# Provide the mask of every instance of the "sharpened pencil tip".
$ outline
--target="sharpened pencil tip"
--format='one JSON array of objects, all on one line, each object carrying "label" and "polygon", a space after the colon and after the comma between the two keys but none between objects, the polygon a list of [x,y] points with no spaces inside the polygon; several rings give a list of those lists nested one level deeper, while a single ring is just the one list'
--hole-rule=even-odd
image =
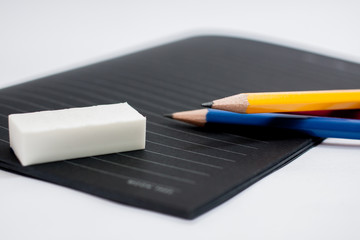
[{"label": "sharpened pencil tip", "polygon": [[208,102],[200,104],[204,107],[211,108],[213,104],[213,102]]},{"label": "sharpened pencil tip", "polygon": [[173,119],[171,118],[173,118],[173,114],[165,114],[162,116],[169,118]]}]

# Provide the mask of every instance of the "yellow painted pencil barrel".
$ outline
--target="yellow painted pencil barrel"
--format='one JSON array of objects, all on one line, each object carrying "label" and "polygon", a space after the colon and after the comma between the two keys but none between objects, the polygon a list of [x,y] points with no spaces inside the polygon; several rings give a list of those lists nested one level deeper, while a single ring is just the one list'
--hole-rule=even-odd
[{"label": "yellow painted pencil barrel", "polygon": [[305,111],[328,110],[353,109],[360,109],[360,89],[355,89],[353,90],[339,90],[317,91],[279,92],[248,93],[244,93],[216,100],[210,103],[212,104],[206,103],[202,105],[205,106],[217,109],[242,113],[259,113],[282,112]]}]

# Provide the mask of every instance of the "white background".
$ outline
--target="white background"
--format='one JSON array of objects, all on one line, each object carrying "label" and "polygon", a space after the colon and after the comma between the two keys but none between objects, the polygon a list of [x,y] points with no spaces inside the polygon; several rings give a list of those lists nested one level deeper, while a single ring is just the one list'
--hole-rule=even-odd
[{"label": "white background", "polygon": [[[328,139],[322,144],[309,151],[288,165],[257,183],[222,205],[194,220],[188,221],[115,203],[56,185],[16,175],[0,170],[0,239],[138,239],[142,238],[161,239],[360,239],[360,141]],[[162,1],[158,0],[106,1],[83,0],[35,1],[0,0],[0,87],[4,87],[111,57],[116,56],[192,35],[217,34],[246,37],[285,45],[346,59],[360,63],[360,1],[318,1],[312,0],[294,1],[238,0],[206,1],[202,0]]]}]

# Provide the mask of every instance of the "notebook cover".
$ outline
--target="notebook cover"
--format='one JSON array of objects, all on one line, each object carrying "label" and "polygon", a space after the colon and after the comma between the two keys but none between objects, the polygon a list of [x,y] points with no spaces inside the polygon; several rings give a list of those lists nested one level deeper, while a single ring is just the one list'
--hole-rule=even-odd
[{"label": "notebook cover", "polygon": [[[243,39],[214,36],[205,36],[186,39],[106,61],[61,73],[0,90],[0,166],[4,169],[78,190],[118,202],[185,218],[192,219],[223,202],[263,177],[292,160],[298,155],[315,144],[319,140],[291,132],[279,132],[267,129],[252,127],[211,125],[205,128],[199,128],[165,118],[162,114],[199,108],[200,103],[243,92],[309,90],[360,88],[360,67],[356,64],[310,53],[265,43]],[[147,137],[145,150],[105,155],[23,167],[19,163],[9,146],[8,129],[8,115],[14,113],[87,106],[119,102],[127,102],[141,113],[147,117]]]}]

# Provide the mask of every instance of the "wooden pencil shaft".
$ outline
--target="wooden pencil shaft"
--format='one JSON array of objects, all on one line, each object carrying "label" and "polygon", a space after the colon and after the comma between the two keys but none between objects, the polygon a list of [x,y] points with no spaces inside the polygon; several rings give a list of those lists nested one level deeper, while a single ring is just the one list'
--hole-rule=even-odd
[{"label": "wooden pencil shaft", "polygon": [[185,122],[199,126],[204,126],[206,122],[206,119],[207,109],[200,109],[198,110],[185,111],[181,112],[175,113],[172,114],[172,118],[177,120]]},{"label": "wooden pencil shaft", "polygon": [[281,92],[248,93],[239,94],[213,101],[212,108],[241,113],[261,113],[282,112],[305,111],[328,110],[353,109],[360,109],[360,92],[359,88],[354,90],[340,90],[318,91]]}]

